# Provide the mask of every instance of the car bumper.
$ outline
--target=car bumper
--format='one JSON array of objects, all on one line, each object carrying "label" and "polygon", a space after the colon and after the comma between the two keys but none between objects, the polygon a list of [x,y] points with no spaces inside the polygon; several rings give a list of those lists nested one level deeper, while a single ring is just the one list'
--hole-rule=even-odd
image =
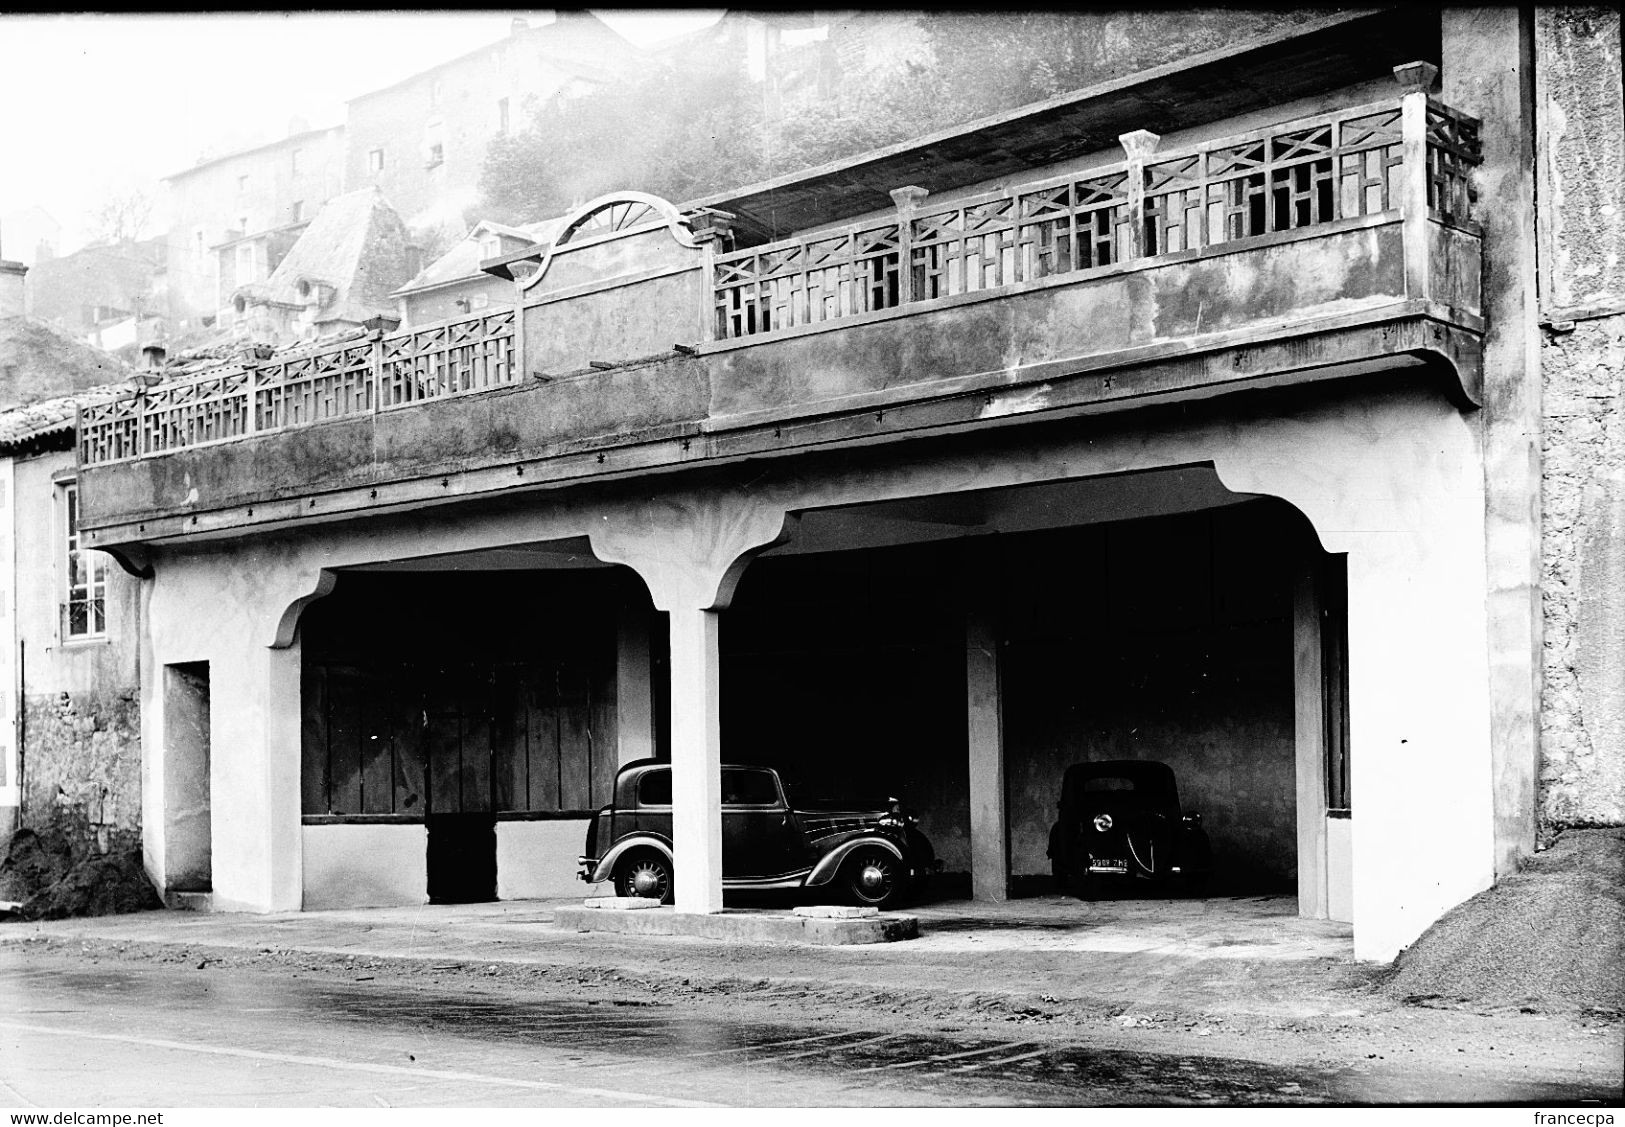
[{"label": "car bumper", "polygon": [[598,858],[586,856],[578,856],[577,862],[578,866],[577,879],[587,883],[593,883],[593,874],[597,869],[599,862]]}]

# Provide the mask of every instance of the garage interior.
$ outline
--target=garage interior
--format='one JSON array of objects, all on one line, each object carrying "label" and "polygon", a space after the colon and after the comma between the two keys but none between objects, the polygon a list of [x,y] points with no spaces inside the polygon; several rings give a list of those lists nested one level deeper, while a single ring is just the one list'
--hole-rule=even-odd
[{"label": "garage interior", "polygon": [[[1175,769],[1184,810],[1201,812],[1215,852],[1211,894],[1281,895],[1296,892],[1299,814],[1295,754],[1294,585],[1309,560],[1333,574],[1306,519],[1284,501],[1229,493],[1206,466],[802,512],[791,537],[751,562],[721,623],[723,760],[768,765],[823,793],[891,793],[905,799],[946,866],[934,896],[969,895],[973,848],[967,712],[967,623],[979,621],[996,646],[1010,896],[1053,892],[1046,847],[1065,767],[1084,760],[1159,759]],[[496,898],[495,823],[529,819],[582,820],[607,800],[616,766],[639,753],[621,748],[626,684],[647,684],[649,725],[640,752],[668,755],[664,622],[634,572],[598,563],[586,541],[517,547],[351,570],[303,618],[305,822],[423,821],[427,827],[429,900],[456,903]],[[1328,808],[1347,807],[1344,739],[1328,732]],[[1337,655],[1326,653],[1326,716],[1341,717]],[[631,619],[646,642],[617,648]],[[1341,614],[1334,598],[1322,598],[1324,615]],[[629,682],[625,662],[646,664]],[[1331,650],[1341,634],[1322,631]]]}]

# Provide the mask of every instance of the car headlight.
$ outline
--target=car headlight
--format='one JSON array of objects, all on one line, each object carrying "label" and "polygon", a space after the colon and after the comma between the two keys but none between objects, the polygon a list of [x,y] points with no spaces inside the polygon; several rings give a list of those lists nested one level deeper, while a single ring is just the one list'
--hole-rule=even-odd
[{"label": "car headlight", "polygon": [[1093,820],[1093,824],[1096,830],[1100,832],[1105,832],[1110,830],[1114,824],[1112,817],[1108,814],[1103,813],[1096,816]]}]

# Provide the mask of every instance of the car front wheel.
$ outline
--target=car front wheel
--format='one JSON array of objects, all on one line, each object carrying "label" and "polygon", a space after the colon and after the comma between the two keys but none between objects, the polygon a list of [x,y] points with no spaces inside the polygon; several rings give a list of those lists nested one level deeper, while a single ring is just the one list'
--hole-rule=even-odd
[{"label": "car front wheel", "polygon": [[616,867],[614,881],[617,894],[624,897],[640,897],[659,900],[663,904],[673,903],[674,881],[671,862],[663,855],[653,850],[644,849],[628,854]]},{"label": "car front wheel", "polygon": [[879,847],[869,847],[854,851],[843,870],[850,895],[859,906],[888,907],[900,900],[904,889],[904,874],[902,864],[894,855]]}]

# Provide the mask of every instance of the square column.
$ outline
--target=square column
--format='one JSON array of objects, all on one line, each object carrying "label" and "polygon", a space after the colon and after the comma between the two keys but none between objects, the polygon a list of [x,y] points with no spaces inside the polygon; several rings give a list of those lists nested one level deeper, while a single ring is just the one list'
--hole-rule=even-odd
[{"label": "square column", "polygon": [[300,684],[301,648],[297,641],[289,647],[274,650],[245,637],[240,644],[210,655],[209,725],[213,904],[216,909],[266,912],[297,910],[302,906],[301,728],[302,720]]},{"label": "square column", "polygon": [[980,589],[971,589],[966,621],[966,670],[972,894],[976,901],[1002,902],[1008,897],[1009,874],[1006,799],[1002,737],[1002,710],[996,614],[988,604],[989,595]]},{"label": "square column", "polygon": [[722,911],[722,845],[720,785],[720,722],[719,615],[717,611],[687,608],[670,610],[671,742],[673,794],[673,843],[675,858],[675,907],[678,912],[701,914]]},{"label": "square column", "polygon": [[617,761],[620,765],[655,756],[655,733],[649,612],[645,607],[622,604],[617,625],[616,705],[618,750]]},{"label": "square column", "polygon": [[1295,755],[1298,896],[1300,917],[1328,919],[1326,815],[1326,754],[1321,625],[1321,597],[1318,560],[1305,559],[1294,579],[1294,649]]}]

